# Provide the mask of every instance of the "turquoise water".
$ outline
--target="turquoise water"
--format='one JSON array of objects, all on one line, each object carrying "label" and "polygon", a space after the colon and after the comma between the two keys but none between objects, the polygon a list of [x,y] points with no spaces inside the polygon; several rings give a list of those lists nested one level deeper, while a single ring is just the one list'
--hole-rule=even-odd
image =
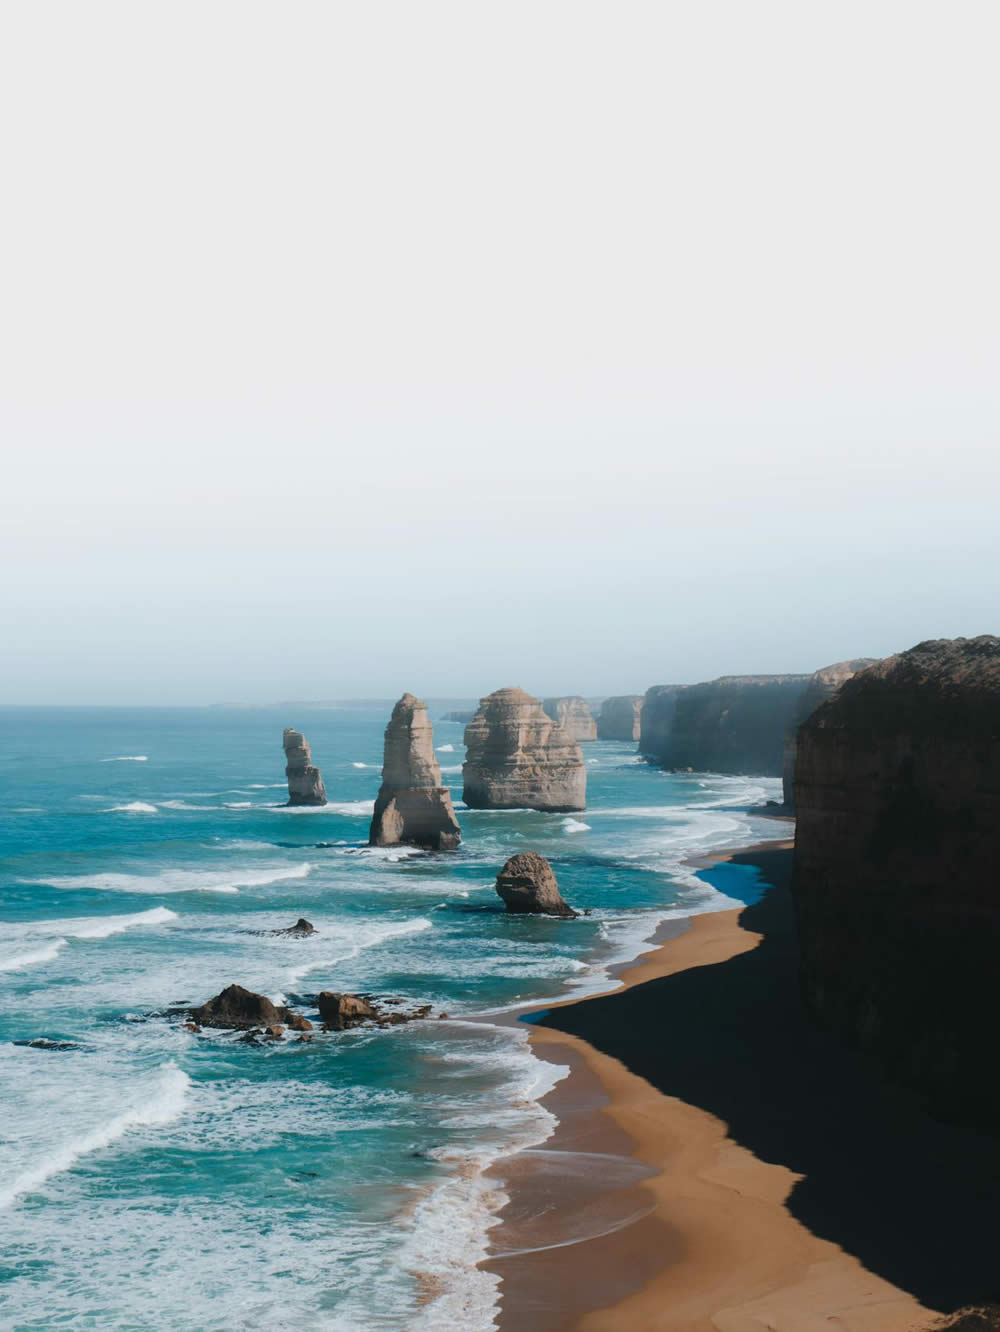
[{"label": "turquoise water", "polygon": [[[697,876],[684,861],[698,851],[749,844],[774,833],[751,807],[780,794],[777,780],[664,774],[638,761],[632,745],[587,744],[588,810],[579,816],[459,810],[464,840],[461,851],[444,857],[365,847],[390,704],[341,708],[0,710],[0,1069],[4,1114],[0,1134],[0,1317],[7,1328],[192,1329],[481,1329],[492,1327],[497,1278],[476,1270],[502,1197],[481,1173],[501,1153],[545,1140],[554,1121],[536,1100],[551,1085],[552,1067],[531,1055],[524,1030],[468,1019],[523,1003],[608,987],[607,966],[634,956],[664,918],[728,905],[747,885],[746,876]],[[431,1004],[448,1019],[251,1048],[222,1032],[186,1033],[164,1008],[203,1001],[233,981],[287,1001],[315,1018],[310,996],[327,987]],[[506,917],[491,885],[505,857],[532,848],[551,858],[566,899],[593,914],[570,922]],[[303,729],[323,772],[331,804],[321,811],[284,809],[283,726]],[[444,778],[461,797],[462,726],[434,723]],[[320,931],[310,939],[286,939],[255,932],[289,925],[302,914]]]}]

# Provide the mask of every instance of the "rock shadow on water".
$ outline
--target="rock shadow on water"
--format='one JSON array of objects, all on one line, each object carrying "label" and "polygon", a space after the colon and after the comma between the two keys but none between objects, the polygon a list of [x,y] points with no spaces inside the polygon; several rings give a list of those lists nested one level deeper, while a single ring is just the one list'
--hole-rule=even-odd
[{"label": "rock shadow on water", "polygon": [[[720,963],[697,967],[551,1012],[540,1023],[580,1036],[667,1094],[715,1115],[726,1123],[731,1137],[764,1161],[780,1164],[801,1176],[788,1197],[788,1210],[816,1235],[840,1245],[872,1271],[943,1313],[1000,1296],[1000,1266],[996,1254],[996,1218],[1000,1204],[1000,1141],[929,1117],[912,1094],[889,1082],[869,1058],[844,1048],[808,1020],[800,1003],[797,943],[788,886],[792,852],[776,851],[734,857],[734,867],[758,864],[775,886],[742,909],[739,925],[763,937],[756,948]],[[732,897],[740,891],[739,879],[720,864],[704,876]],[[757,892],[753,881],[742,891]]]}]

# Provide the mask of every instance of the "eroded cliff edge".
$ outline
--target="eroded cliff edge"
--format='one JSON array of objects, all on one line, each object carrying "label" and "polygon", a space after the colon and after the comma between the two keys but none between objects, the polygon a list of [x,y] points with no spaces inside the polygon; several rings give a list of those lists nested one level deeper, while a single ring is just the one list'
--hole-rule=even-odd
[{"label": "eroded cliff edge", "polygon": [[603,701],[597,721],[597,738],[602,740],[623,741],[639,741],[641,731],[641,712],[644,698],[640,695],[612,696]]},{"label": "eroded cliff edge", "polygon": [[795,786],[798,815],[793,889],[799,930],[803,995],[812,1014],[840,1037],[876,1055],[896,1078],[919,1089],[935,1112],[968,1120],[995,1133],[1000,1125],[1000,1079],[995,1058],[997,958],[1000,954],[1000,638],[930,640],[877,664],[849,680],[799,728]]},{"label": "eroded cliff edge", "polygon": [[571,738],[579,743],[591,742],[597,739],[597,724],[592,714],[587,700],[581,696],[564,696],[552,698],[546,698],[542,704],[547,715],[560,724]]}]

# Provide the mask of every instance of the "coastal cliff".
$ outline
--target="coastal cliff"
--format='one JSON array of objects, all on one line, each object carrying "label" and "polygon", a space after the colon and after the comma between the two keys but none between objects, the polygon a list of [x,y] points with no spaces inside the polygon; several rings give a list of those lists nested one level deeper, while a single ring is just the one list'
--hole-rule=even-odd
[{"label": "coastal cliff", "polygon": [[794,880],[804,999],[813,1016],[843,1039],[877,1056],[895,1077],[921,1091],[935,1112],[969,1120],[996,1134],[1000,1116],[1000,1080],[995,1069],[996,964],[1000,951],[1000,898],[997,893],[997,858],[1000,839],[1000,638],[926,641],[853,677],[799,728],[796,768],[797,827]]},{"label": "coastal cliff", "polygon": [[564,696],[544,699],[543,708],[547,715],[560,724],[569,736],[577,742],[590,742],[597,739],[597,725],[586,700],[580,696]]},{"label": "coastal cliff", "polygon": [[283,735],[283,747],[286,758],[286,775],[288,782],[289,798],[287,803],[292,806],[321,806],[327,803],[326,791],[319,768],[312,764],[310,747],[302,734],[293,728],[285,728]]},{"label": "coastal cliff", "polygon": [[625,741],[639,741],[641,728],[640,721],[643,699],[641,695],[614,696],[604,700],[597,721],[597,738],[602,740]]},{"label": "coastal cliff", "polygon": [[640,753],[652,761],[661,762],[665,756],[668,740],[672,726],[678,697],[685,687],[680,685],[651,686],[646,692],[640,708],[640,723],[639,746]]},{"label": "coastal cliff", "polygon": [[409,843],[435,850],[454,849],[462,837],[449,792],[442,783],[440,768],[434,754],[432,728],[425,703],[406,692],[395,705],[385,732],[382,783],[376,802],[369,838],[370,845],[381,846]]},{"label": "coastal cliff", "polygon": [[658,757],[665,767],[732,774],[782,776],[785,734],[795,717],[802,691],[810,677],[803,675],[728,676],[687,687],[677,694],[673,717]]},{"label": "coastal cliff", "polygon": [[586,808],[586,767],[578,744],[544,710],[540,701],[518,688],[504,688],[486,696],[465,732],[467,755],[463,770],[464,785],[463,799],[470,808],[528,808],[557,812],[571,812]]},{"label": "coastal cliff", "polygon": [[837,663],[820,669],[809,678],[802,692],[795,717],[785,733],[783,761],[783,801],[786,809],[794,809],[794,780],[798,727],[820,706],[837,691],[842,684],[859,672],[875,664],[875,658],[860,658]]}]

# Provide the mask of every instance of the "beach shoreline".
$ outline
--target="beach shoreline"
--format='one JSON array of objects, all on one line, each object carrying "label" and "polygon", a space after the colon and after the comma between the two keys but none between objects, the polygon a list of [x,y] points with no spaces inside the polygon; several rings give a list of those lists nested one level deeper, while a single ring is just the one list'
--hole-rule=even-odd
[{"label": "beach shoreline", "polygon": [[[665,922],[646,951],[614,971],[621,986],[605,996],[561,999],[520,1017],[532,1022],[531,1047],[538,1057],[571,1069],[542,1100],[559,1124],[543,1147],[503,1159],[490,1169],[509,1199],[491,1236],[491,1256],[479,1265],[501,1277],[498,1326],[502,1332],[621,1332],[650,1328],[710,1332],[811,1332],[835,1326],[843,1332],[913,1332],[931,1325],[936,1312],[803,1224],[784,1204],[800,1176],[783,1165],[769,1163],[732,1139],[721,1117],[660,1090],[631,1066],[588,1038],[588,1013],[652,982],[728,961],[757,949],[763,936],[740,922],[743,907]],[[788,878],[791,842],[777,839],[738,851],[705,856],[691,863],[699,869],[727,860],[756,868],[771,889]],[[645,1021],[654,1028],[660,1017],[652,1000]]]}]

